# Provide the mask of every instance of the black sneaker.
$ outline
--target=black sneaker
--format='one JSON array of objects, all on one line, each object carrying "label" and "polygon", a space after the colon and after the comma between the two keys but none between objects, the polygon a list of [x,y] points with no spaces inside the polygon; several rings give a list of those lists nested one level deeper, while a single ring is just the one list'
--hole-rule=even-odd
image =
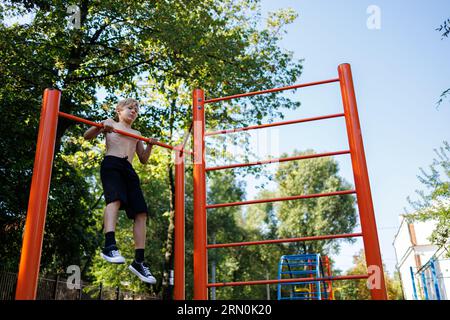
[{"label": "black sneaker", "polygon": [[104,248],[101,253],[101,257],[107,261],[111,263],[117,264],[121,264],[125,263],[125,259],[124,258],[120,253],[116,245],[111,245],[111,246]]},{"label": "black sneaker", "polygon": [[143,262],[144,263],[139,263],[135,261],[134,260],[130,266],[129,265],[129,270],[139,277],[139,279],[147,283],[154,284],[156,283],[156,279],[153,276],[147,263]]}]

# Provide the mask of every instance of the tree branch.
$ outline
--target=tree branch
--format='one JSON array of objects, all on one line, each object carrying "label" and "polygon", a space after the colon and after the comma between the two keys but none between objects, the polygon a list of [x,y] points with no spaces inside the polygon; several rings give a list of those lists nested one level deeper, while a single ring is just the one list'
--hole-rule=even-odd
[{"label": "tree branch", "polygon": [[147,60],[138,62],[129,66],[101,75],[99,75],[87,77],[78,77],[70,79],[70,80],[77,81],[82,81],[95,79],[99,79],[113,75],[116,75],[121,73],[125,71],[136,67],[145,64],[147,64],[153,60],[153,58]]}]

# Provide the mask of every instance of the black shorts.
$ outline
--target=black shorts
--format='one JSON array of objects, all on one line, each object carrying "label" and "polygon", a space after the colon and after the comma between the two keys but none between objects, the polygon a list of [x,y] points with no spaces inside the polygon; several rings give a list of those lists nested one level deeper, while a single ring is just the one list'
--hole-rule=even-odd
[{"label": "black shorts", "polygon": [[137,213],[148,213],[148,209],[140,185],[140,180],[134,169],[126,157],[122,158],[108,155],[102,160],[100,173],[106,204],[119,200],[120,202],[120,210],[125,210],[129,219],[134,219]]}]

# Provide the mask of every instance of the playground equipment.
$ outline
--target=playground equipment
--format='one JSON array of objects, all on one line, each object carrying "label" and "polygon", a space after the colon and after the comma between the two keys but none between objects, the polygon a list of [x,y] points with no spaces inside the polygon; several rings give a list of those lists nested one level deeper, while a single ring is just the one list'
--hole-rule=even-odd
[{"label": "playground equipment", "polygon": [[298,254],[296,255],[283,255],[278,264],[278,279],[304,278],[308,280],[304,282],[278,283],[277,290],[277,294],[278,300],[331,300],[333,296],[332,294],[331,281],[320,281],[314,280],[332,276],[331,275],[329,264],[328,256],[321,257],[321,254]]},{"label": "playground equipment", "polygon": [[410,271],[413,288],[414,299],[418,301],[418,295],[416,285],[416,275],[419,279],[419,282],[421,286],[422,295],[424,300],[441,300],[441,291],[436,264],[436,259],[432,258],[416,272],[414,272],[413,267],[410,267]]},{"label": "playground equipment", "polygon": [[[296,242],[355,237],[362,237],[364,245],[368,274],[328,277],[316,280],[327,280],[332,281],[354,279],[366,279],[375,284],[370,286],[371,295],[372,299],[387,299],[383,269],[367,169],[351,70],[350,64],[340,64],[338,68],[339,78],[315,82],[235,95],[219,98],[205,100],[204,90],[195,89],[193,94],[194,146],[194,274],[194,299],[208,300],[208,288],[215,287],[249,285],[272,284],[292,282],[305,282],[309,280],[299,278],[213,283],[208,283],[208,268],[207,251],[216,248],[288,242]],[[343,194],[356,194],[362,233],[317,236],[222,244],[207,244],[207,210],[221,207],[247,205],[259,203],[296,200],[310,198],[345,195]],[[206,172],[214,170],[218,170],[280,162],[344,154],[350,154],[355,184],[355,190],[349,190],[325,193],[293,196],[287,197],[218,204],[207,204],[206,197]],[[206,167],[205,156],[205,137],[213,135],[278,126],[296,123],[327,119],[336,117],[345,117],[350,150],[294,157],[215,167]],[[344,113],[316,117],[312,118],[281,122],[213,132],[205,132],[205,105],[228,100],[318,85],[327,84],[339,81],[344,109]]]},{"label": "playground equipment", "polygon": [[[194,194],[194,299],[208,300],[208,288],[228,286],[270,284],[274,284],[312,281],[307,278],[297,278],[216,283],[208,283],[208,271],[207,250],[216,248],[289,242],[296,242],[355,237],[363,238],[367,266],[370,274],[343,276],[322,276],[313,280],[328,283],[339,280],[376,278],[379,285],[370,287],[372,299],[387,299],[384,277],[375,219],[359,121],[350,64],[341,64],[338,68],[339,78],[260,91],[206,100],[203,89],[195,89],[193,93],[193,153],[184,149],[187,137],[183,144],[175,147],[159,142],[155,144],[175,152],[175,220],[174,299],[185,299],[184,242],[184,153],[193,154]],[[246,205],[268,202],[287,201],[328,196],[337,196],[356,193],[362,231],[358,233],[317,236],[222,244],[207,244],[207,235],[206,210],[222,207]],[[216,204],[206,204],[206,175],[208,171],[236,168],[240,167],[337,155],[350,154],[355,182],[355,190],[348,190],[325,193],[293,196],[289,197]],[[350,150],[300,156],[216,167],[206,167],[205,158],[205,137],[213,135],[334,118],[345,117]],[[205,133],[205,105],[222,101],[330,83],[340,82],[344,109],[344,113],[309,118]],[[98,127],[103,125],[58,111],[61,91],[54,89],[46,89],[44,94],[34,166],[16,290],[16,299],[36,299],[36,293],[43,237],[53,159],[58,116]],[[116,130],[116,132],[144,141],[150,141],[147,138]]]}]

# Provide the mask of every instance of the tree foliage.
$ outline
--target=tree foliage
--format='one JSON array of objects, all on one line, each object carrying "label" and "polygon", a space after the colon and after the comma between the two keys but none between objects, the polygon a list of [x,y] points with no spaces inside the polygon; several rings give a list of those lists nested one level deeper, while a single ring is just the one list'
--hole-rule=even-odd
[{"label": "tree foliage", "polygon": [[[278,236],[282,238],[288,238],[304,236],[314,236],[347,233],[352,232],[356,225],[355,197],[351,195],[341,195],[343,196],[321,197],[281,202],[277,207],[277,218],[279,222]],[[352,189],[350,184],[338,175],[339,168],[337,162],[331,158],[320,158],[281,163],[275,177],[278,187],[277,196],[282,197],[325,193]],[[320,253],[325,254],[338,251],[339,247],[336,241],[315,241],[313,242],[293,243],[288,246],[299,253]],[[302,152],[295,151],[291,156],[313,154],[312,149]]]},{"label": "tree foliage", "polygon": [[428,172],[421,168],[420,169],[421,174],[417,176],[419,180],[425,188],[425,190],[415,190],[418,196],[418,200],[412,200],[410,196],[406,199],[415,211],[405,215],[411,221],[427,221],[431,220],[436,222],[436,226],[431,235],[431,242],[440,247],[445,246],[449,252],[450,224],[450,160],[449,156],[450,152],[450,144],[445,140],[443,144],[439,149],[434,149],[436,156],[430,166]]}]

